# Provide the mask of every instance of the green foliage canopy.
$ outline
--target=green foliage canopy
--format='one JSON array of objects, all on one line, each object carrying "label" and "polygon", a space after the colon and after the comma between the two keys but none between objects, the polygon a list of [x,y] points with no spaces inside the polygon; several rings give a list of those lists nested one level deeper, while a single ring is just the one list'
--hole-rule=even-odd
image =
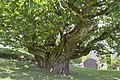
[{"label": "green foliage canopy", "polygon": [[[106,46],[102,43],[99,42],[103,40],[105,40],[107,44],[108,43],[107,47],[109,46],[110,49],[114,48],[115,52],[120,53],[120,23],[120,2],[116,0],[92,0],[94,1],[88,0],[1,0],[0,3],[0,44],[7,46],[7,45],[18,48],[25,47],[27,43],[34,42],[40,45],[44,46],[53,42],[55,42],[58,37],[59,33],[67,33],[71,31],[74,27],[74,26],[79,20],[78,16],[76,16],[77,14],[73,12],[75,11],[71,11],[66,7],[66,3],[69,3],[70,6],[73,5],[80,11],[84,12],[84,17],[90,21],[93,28],[87,35],[82,42],[83,43],[79,46],[84,46],[91,45],[91,50],[95,50],[99,52],[99,53],[103,53],[106,48]],[[87,7],[89,8],[84,8]],[[90,10],[85,10],[88,9]]]}]

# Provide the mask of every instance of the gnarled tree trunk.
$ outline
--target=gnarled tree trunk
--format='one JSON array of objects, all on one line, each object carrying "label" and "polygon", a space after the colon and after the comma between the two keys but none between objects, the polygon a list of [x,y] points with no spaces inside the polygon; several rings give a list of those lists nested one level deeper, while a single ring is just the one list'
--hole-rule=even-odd
[{"label": "gnarled tree trunk", "polygon": [[37,62],[38,62],[38,66],[41,68],[46,69],[50,71],[53,71],[60,74],[66,74],[66,75],[70,74],[69,67],[69,61],[72,59],[78,58],[89,53],[90,50],[89,47],[81,47],[81,48],[76,50],[77,46],[77,44],[81,39],[82,41],[82,37],[79,35],[78,35],[79,33],[80,32],[73,34],[71,35],[73,36],[65,35],[64,35],[61,37],[59,45],[54,47],[54,50],[50,52],[48,50],[43,47],[39,46],[35,44],[29,44],[27,47],[29,52],[33,54],[34,55]]},{"label": "gnarled tree trunk", "polygon": [[[77,14],[80,20],[79,23],[77,23],[75,27],[69,32],[65,34],[64,33],[60,33],[61,35],[60,39],[60,43],[58,45],[52,46],[50,47],[54,48],[50,51],[47,50],[47,48],[42,47],[35,44],[31,44],[27,45],[28,51],[33,54],[35,55],[36,61],[37,61],[39,66],[42,68],[49,70],[54,71],[61,74],[67,74],[71,73],[69,71],[69,61],[72,59],[80,57],[89,53],[90,49],[89,47],[82,47],[78,49],[76,49],[78,43],[83,41],[83,40],[86,36],[90,30],[91,28],[89,22],[87,22],[87,20],[83,17],[82,16]],[[68,5],[67,7],[71,10],[75,10],[73,9],[71,8],[75,8]]]},{"label": "gnarled tree trunk", "polygon": [[[53,53],[46,52],[48,51],[43,48],[39,46],[37,46],[30,44],[28,47],[28,51],[34,55],[39,67],[45,69],[50,70],[48,71],[53,71],[60,74],[66,74],[66,75],[70,74],[69,69],[69,64],[70,58],[69,60],[66,54],[67,54],[67,53],[72,51],[71,47],[68,48],[70,48],[67,52],[66,49],[67,49],[66,46],[61,45],[56,47],[54,51],[52,51]],[[44,56],[43,54],[44,52]]]}]

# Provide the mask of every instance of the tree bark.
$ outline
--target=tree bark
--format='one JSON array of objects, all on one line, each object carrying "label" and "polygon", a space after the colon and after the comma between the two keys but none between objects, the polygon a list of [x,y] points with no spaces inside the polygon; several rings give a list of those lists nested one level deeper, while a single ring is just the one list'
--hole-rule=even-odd
[{"label": "tree bark", "polygon": [[[67,34],[63,34],[61,37],[60,42],[58,46],[54,46],[53,51],[49,51],[51,52],[47,51],[44,47],[39,46],[35,44],[29,44],[27,47],[29,52],[33,54],[35,56],[37,63],[38,61],[38,66],[41,68],[48,69],[46,70],[57,72],[55,73],[63,74],[67,75],[70,74],[69,67],[69,61],[73,58],[75,57],[74,53],[76,49],[77,45],[77,43],[78,43],[85,37],[88,32],[88,30],[86,26],[82,23],[78,23],[75,27],[78,29],[71,30],[73,31]],[[86,48],[85,50],[87,51]],[[84,52],[83,50],[82,52]],[[77,52],[76,54],[78,54]]]},{"label": "tree bark", "polygon": [[[38,44],[31,43],[33,44],[28,44],[27,47],[29,52],[33,54],[35,57],[39,67],[42,68],[56,72],[60,74],[64,74],[66,75],[70,74],[69,69],[69,62],[73,57],[74,59],[75,55],[78,55],[78,53],[77,53],[74,55],[75,49],[76,51],[77,43],[78,43],[83,40],[84,36],[85,38],[87,34],[90,30],[89,27],[90,29],[89,21],[87,24],[86,20],[83,20],[83,17],[80,17],[80,22],[75,25],[74,29],[69,32],[65,34],[62,34],[60,39],[60,43],[59,44],[55,46],[51,46],[52,48],[52,50],[47,51],[46,48],[36,45]],[[84,52],[89,50],[86,50],[87,48],[83,51],[80,52]],[[87,52],[86,54],[88,54]],[[79,57],[81,57],[80,55]]]},{"label": "tree bark", "polygon": [[31,45],[27,45],[29,46],[27,47],[29,52],[33,54],[37,62],[39,67],[43,69],[46,69],[50,71],[53,71],[59,74],[63,74],[67,75],[70,74],[69,67],[69,60],[65,59],[68,57],[65,57],[69,54],[66,54],[72,50],[69,50],[73,47],[69,47],[67,48],[66,49],[67,45],[66,46],[63,44],[59,45],[61,46],[56,46],[55,51],[54,49],[53,53],[50,54],[50,53],[44,50],[41,49],[45,49],[40,47],[39,47],[35,45],[29,44]]},{"label": "tree bark", "polygon": [[[37,62],[39,67],[43,69],[44,69],[55,72],[59,74],[63,74],[68,75],[70,74],[69,67],[69,61],[72,59],[80,57],[89,53],[90,49],[86,47],[87,48],[81,48],[81,51],[79,48],[79,51],[76,51],[76,49],[77,45],[76,45],[79,40],[77,41],[69,42],[70,40],[69,41],[65,41],[65,39],[61,39],[61,44],[59,44],[59,45],[55,47],[53,51],[49,52],[44,48],[40,46],[35,45],[31,44],[27,46],[29,47],[27,47],[29,52],[33,54]],[[80,53],[81,55],[78,54]],[[81,54],[84,53],[86,54]]]},{"label": "tree bark", "polygon": [[57,73],[62,74],[69,75],[70,74],[69,67],[69,61],[68,60],[63,62],[58,62],[53,65],[53,71]]}]

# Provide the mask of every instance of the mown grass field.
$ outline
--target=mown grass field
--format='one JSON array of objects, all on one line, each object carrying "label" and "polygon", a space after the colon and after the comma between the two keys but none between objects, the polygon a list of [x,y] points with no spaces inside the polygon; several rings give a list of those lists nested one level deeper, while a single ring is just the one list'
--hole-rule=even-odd
[{"label": "mown grass field", "polygon": [[4,59],[0,58],[0,80],[120,80],[120,71],[113,71],[101,70],[97,71],[99,70],[90,69],[80,68],[71,66],[70,68],[71,72],[71,75],[68,76],[60,75],[53,73],[52,73],[39,69],[37,66],[30,62],[25,62],[21,61],[13,60]]}]

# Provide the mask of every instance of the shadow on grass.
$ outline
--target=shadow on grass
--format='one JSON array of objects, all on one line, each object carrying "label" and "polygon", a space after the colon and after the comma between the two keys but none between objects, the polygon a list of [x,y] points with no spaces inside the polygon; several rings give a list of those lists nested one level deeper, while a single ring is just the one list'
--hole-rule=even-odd
[{"label": "shadow on grass", "polygon": [[70,68],[71,70],[71,75],[68,76],[58,75],[54,73],[51,73],[47,71],[40,69],[35,65],[31,62],[27,62],[17,61],[2,59],[0,57],[0,80],[120,80],[120,72],[118,71],[106,71],[100,70],[100,71],[92,69],[79,68],[71,66]]},{"label": "shadow on grass", "polygon": [[[66,76],[60,75],[53,73],[51,73],[47,71],[43,70],[39,68],[35,65],[31,63],[27,62],[17,61],[10,60],[0,59],[0,80],[71,80],[74,78],[71,76]],[[75,78],[74,80],[76,80]]]},{"label": "shadow on grass", "polygon": [[72,66],[70,67],[72,71],[73,69],[73,74],[72,75],[81,80],[120,80],[120,71],[116,71],[102,70],[91,69],[83,68],[76,68]]}]

